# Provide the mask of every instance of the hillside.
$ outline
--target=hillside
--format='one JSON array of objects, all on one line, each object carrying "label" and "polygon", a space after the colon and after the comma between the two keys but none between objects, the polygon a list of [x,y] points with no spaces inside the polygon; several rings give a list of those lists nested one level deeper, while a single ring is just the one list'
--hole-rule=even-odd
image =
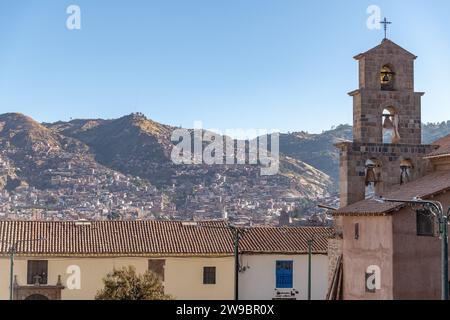
[{"label": "hillside", "polygon": [[332,177],[336,182],[338,178],[339,155],[334,145],[336,142],[343,140],[352,140],[352,127],[348,125],[341,125],[334,129],[318,134],[311,134],[304,132],[297,132],[280,135],[280,152],[286,155],[304,162],[310,165]]},{"label": "hillside", "polygon": [[[5,114],[0,117],[0,191],[4,188],[16,197],[13,202],[4,202],[4,208],[19,216],[29,216],[28,210],[50,210],[46,204],[51,203],[51,211],[63,216],[90,217],[94,216],[129,217],[130,213],[134,216],[176,218],[202,215],[205,219],[221,216],[225,210],[228,215],[237,219],[251,219],[256,223],[264,223],[277,219],[277,214],[284,208],[291,208],[303,213],[316,210],[315,202],[330,196],[337,190],[333,180],[322,171],[294,157],[281,154],[279,174],[272,176],[261,176],[261,167],[257,165],[175,165],[170,158],[174,145],[171,140],[171,134],[175,128],[152,121],[141,114],[134,114],[111,120],[93,119],[41,124],[22,114]],[[0,198],[0,215],[2,207]]]},{"label": "hillside", "polygon": [[133,114],[114,120],[76,120],[66,123],[61,122],[46,125],[51,129],[63,135],[71,137],[83,142],[90,147],[99,163],[118,171],[147,178],[156,184],[168,184],[173,174],[171,170],[170,153],[172,145],[170,138],[173,128],[152,121],[139,114]]},{"label": "hillside", "polygon": [[93,156],[89,153],[89,148],[83,143],[75,139],[61,135],[26,116],[21,114],[12,113],[0,115],[0,143],[2,155],[8,159],[14,169],[10,171],[9,178],[11,187],[23,183],[29,184],[38,188],[46,188],[50,187],[50,179],[49,170],[57,170],[61,168],[65,168],[71,163],[77,163],[86,169],[87,167],[96,166]]},{"label": "hillside", "polygon": [[[273,176],[261,176],[261,167],[257,165],[175,165],[171,160],[171,153],[174,146],[170,138],[174,127],[161,124],[146,118],[143,114],[138,113],[111,120],[91,119],[41,124],[23,114],[0,114],[0,213],[5,210],[18,217],[28,217],[36,211],[47,213],[49,219],[54,219],[55,211],[60,217],[94,218],[132,218],[136,217],[173,219],[193,217],[202,218],[217,218],[226,212],[229,217],[239,222],[248,221],[258,224],[274,224],[281,210],[289,210],[301,215],[315,213],[319,202],[335,203],[338,187],[338,154],[334,144],[339,141],[352,139],[352,127],[347,125],[342,125],[320,134],[297,132],[280,135],[280,169],[278,174]],[[424,125],[424,141],[430,141],[447,134],[450,130],[450,122]],[[1,189],[9,191],[4,200],[13,195],[12,201],[2,201]]]},{"label": "hillside", "polygon": [[[62,134],[79,140],[89,146],[96,156],[96,160],[102,164],[124,173],[140,176],[161,187],[166,187],[174,183],[179,186],[188,181],[194,184],[201,184],[204,180],[213,181],[216,174],[226,175],[231,166],[218,165],[207,168],[201,165],[193,166],[175,166],[169,158],[174,144],[170,140],[172,132],[175,128],[157,123],[140,114],[133,114],[114,120],[77,120],[66,123],[47,124],[49,128]],[[331,181],[327,175],[313,167],[304,163],[297,158],[288,159],[282,155],[281,164],[281,175],[294,183],[287,182],[285,187],[290,188],[291,184],[303,195],[309,198],[313,195],[325,194],[332,186]],[[243,176],[255,170],[249,166],[243,166],[241,169]],[[239,170],[240,165],[233,169]]]},{"label": "hillside", "polygon": [[447,122],[435,123],[428,123],[423,125],[422,139],[424,144],[430,144],[435,141],[445,136],[450,134],[450,121],[445,121]]},{"label": "hillside", "polygon": [[[280,135],[280,151],[284,154],[302,161],[320,170],[338,182],[339,154],[334,145],[337,142],[344,140],[352,140],[352,127],[349,125],[341,125],[333,129],[324,132],[320,134],[311,134],[304,132],[297,132]],[[450,121],[447,122],[423,124],[422,133],[422,139],[424,144],[429,144],[450,133]]]}]

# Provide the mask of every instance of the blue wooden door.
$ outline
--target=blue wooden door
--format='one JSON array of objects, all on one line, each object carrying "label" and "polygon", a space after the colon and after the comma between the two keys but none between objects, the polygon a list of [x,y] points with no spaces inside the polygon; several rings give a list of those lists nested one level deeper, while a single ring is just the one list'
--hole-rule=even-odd
[{"label": "blue wooden door", "polygon": [[276,264],[276,288],[279,289],[289,289],[293,288],[293,261],[277,261]]}]

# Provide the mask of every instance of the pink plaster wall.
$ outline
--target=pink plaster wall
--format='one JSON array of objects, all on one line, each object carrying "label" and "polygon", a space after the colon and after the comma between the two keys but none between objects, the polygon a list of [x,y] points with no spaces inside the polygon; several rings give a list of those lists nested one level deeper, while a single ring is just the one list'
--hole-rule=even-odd
[{"label": "pink plaster wall", "polygon": [[[418,299],[422,300],[427,299],[440,299],[441,291],[441,241],[437,236],[437,225],[435,226],[436,230],[436,237],[427,237],[417,236],[416,221],[416,213],[409,206],[395,214],[393,218],[394,243],[394,299]],[[433,199],[443,203],[446,210],[450,204],[450,192]]]},{"label": "pink plaster wall", "polygon": [[[344,300],[388,300],[393,299],[393,252],[392,219],[391,215],[384,217],[343,217],[343,245],[344,257],[343,261],[344,271]],[[366,270],[370,265],[378,265],[381,269],[381,279],[382,289],[374,293],[370,293],[366,292],[365,278]],[[360,236],[358,240],[355,240],[354,233],[354,227],[355,223],[359,223]]]}]

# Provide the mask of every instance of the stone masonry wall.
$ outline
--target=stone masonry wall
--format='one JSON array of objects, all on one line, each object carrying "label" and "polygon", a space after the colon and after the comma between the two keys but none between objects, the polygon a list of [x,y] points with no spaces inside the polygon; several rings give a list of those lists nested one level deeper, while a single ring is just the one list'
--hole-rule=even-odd
[{"label": "stone masonry wall", "polygon": [[340,184],[341,208],[348,205],[365,199],[365,164],[368,159],[375,160],[381,164],[380,173],[380,181],[376,186],[376,194],[381,195],[389,191],[393,185],[398,185],[400,182],[400,162],[403,160],[410,160],[413,165],[410,178],[411,182],[423,176],[432,170],[431,163],[427,160],[422,158],[436,147],[429,145],[399,145],[352,143],[339,143],[340,155]]}]

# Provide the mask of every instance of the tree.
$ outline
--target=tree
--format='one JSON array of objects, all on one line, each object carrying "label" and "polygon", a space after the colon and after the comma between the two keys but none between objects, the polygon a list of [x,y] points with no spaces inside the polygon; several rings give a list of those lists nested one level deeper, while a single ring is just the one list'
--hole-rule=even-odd
[{"label": "tree", "polygon": [[52,196],[50,197],[49,197],[47,201],[47,205],[52,206],[53,206],[57,205],[59,201],[56,197]]},{"label": "tree", "polygon": [[109,220],[119,220],[121,217],[120,213],[114,211],[110,211],[112,212],[108,213],[107,218]]},{"label": "tree", "polygon": [[143,274],[137,274],[136,269],[132,266],[115,269],[103,279],[104,284],[104,288],[97,292],[95,300],[169,300],[173,298],[169,295],[164,294],[164,289],[162,284],[158,277],[154,273],[147,271]]}]

